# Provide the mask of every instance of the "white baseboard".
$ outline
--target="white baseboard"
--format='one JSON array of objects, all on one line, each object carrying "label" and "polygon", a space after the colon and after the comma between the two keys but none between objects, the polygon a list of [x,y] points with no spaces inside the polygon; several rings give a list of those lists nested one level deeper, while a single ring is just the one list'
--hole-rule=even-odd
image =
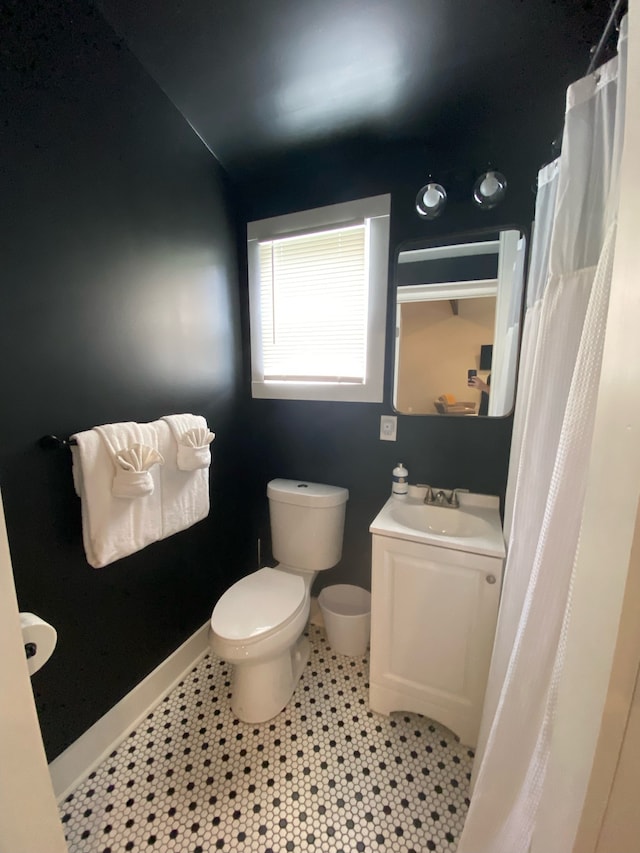
[{"label": "white baseboard", "polygon": [[209,626],[208,621],[190,637],[142,681],[49,765],[53,788],[58,802],[62,801],[96,766],[100,764],[158,703],[169,693],[209,650],[208,634]]}]

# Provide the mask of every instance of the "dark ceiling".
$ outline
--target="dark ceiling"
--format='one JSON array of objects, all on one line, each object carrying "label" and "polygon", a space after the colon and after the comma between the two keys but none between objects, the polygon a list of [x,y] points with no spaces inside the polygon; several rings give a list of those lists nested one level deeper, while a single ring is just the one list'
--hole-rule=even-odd
[{"label": "dark ceiling", "polygon": [[587,70],[590,48],[598,41],[611,8],[606,0],[364,0],[181,0],[96,0],[104,15],[229,172],[311,145],[365,136],[392,141],[418,140],[433,146],[447,145],[449,140],[501,121],[516,104],[519,111],[552,96],[561,104],[567,84]]}]

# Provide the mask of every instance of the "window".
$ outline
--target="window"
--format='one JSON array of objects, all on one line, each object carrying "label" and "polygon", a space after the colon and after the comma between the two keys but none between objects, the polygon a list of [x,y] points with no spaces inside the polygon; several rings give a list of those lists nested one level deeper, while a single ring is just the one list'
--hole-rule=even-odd
[{"label": "window", "polygon": [[252,366],[252,393],[254,397],[295,399],[381,402],[383,393],[384,351],[388,263],[390,198],[386,195],[249,223],[248,230],[249,280]]}]

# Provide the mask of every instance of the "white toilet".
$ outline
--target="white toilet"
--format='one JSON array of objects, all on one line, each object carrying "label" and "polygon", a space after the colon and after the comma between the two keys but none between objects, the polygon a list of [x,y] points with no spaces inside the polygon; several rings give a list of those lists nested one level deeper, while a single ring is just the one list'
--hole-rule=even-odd
[{"label": "white toilet", "polygon": [[277,568],[262,568],[238,581],[225,592],[215,606],[211,619],[210,644],[214,653],[233,665],[231,707],[238,718],[247,722],[263,722],[277,715],[288,703],[309,657],[309,643],[302,634],[309,618],[311,585],[317,573],[335,566],[341,559],[345,511],[349,490],[339,487],[276,478],[267,484],[273,555],[278,561]]}]

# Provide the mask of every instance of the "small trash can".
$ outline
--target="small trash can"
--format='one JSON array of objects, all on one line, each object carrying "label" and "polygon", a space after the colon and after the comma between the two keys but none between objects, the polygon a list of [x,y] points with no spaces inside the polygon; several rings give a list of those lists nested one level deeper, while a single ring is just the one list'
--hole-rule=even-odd
[{"label": "small trash can", "polygon": [[323,588],[317,599],[322,612],[328,641],[331,648],[337,653],[350,656],[363,656],[366,652],[370,637],[371,597],[370,592],[357,586],[346,584],[339,584]]}]

